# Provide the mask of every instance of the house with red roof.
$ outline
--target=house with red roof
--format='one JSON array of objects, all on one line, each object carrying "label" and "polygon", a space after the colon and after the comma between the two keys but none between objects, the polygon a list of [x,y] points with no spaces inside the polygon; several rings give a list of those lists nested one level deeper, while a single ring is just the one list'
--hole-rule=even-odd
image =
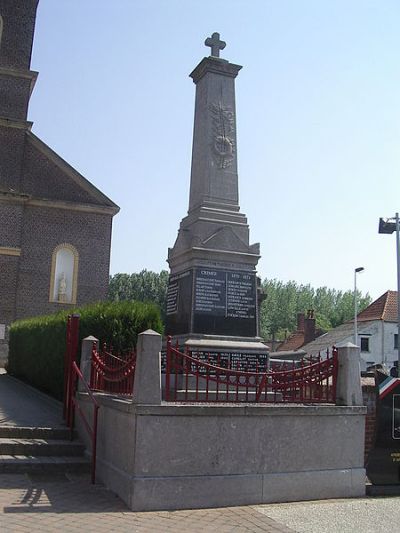
[{"label": "house with red roof", "polygon": [[[397,291],[387,291],[357,315],[357,321],[358,345],[361,349],[361,370],[365,370],[370,366],[376,364],[384,364],[390,369],[398,359],[397,296]],[[354,343],[354,320],[351,320],[318,337],[313,341],[303,345],[301,349],[311,354],[323,353],[328,348],[350,342]]]},{"label": "house with red roof", "polygon": [[297,318],[297,329],[292,333],[278,346],[276,351],[281,352],[297,351],[304,345],[314,340],[321,333],[316,330],[316,321],[314,315],[314,310],[308,310],[306,315],[303,313],[298,313]]}]

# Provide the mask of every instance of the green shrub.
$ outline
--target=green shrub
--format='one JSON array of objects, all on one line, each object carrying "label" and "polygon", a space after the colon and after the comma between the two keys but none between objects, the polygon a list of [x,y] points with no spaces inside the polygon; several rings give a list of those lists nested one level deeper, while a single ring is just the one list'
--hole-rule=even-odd
[{"label": "green shrub", "polygon": [[63,383],[64,361],[66,342],[66,327],[68,314],[76,313],[80,315],[79,341],[92,334],[102,342],[112,345],[115,351],[125,351],[133,348],[136,344],[138,334],[149,328],[162,333],[162,325],[159,308],[155,305],[138,302],[122,301],[124,302],[108,302],[93,304],[67,312],[63,311],[56,314],[17,321],[13,323],[10,329],[9,352],[7,371],[12,375],[19,378],[59,399],[63,397]]}]

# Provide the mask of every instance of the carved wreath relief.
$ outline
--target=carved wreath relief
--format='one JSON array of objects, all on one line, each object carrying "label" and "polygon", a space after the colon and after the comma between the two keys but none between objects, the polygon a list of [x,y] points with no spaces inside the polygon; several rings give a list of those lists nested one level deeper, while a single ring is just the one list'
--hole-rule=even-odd
[{"label": "carved wreath relief", "polygon": [[210,107],[212,115],[213,135],[213,151],[218,167],[222,169],[228,168],[233,162],[235,152],[234,129],[234,114],[231,107],[223,106],[221,102],[217,104],[212,104]]}]

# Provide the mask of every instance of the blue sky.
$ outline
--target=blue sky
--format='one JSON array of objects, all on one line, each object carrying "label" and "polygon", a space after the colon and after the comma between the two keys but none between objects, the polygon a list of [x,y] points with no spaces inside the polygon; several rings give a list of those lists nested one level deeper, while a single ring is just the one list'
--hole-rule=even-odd
[{"label": "blue sky", "polygon": [[114,220],[111,272],[137,272],[144,268],[157,271],[166,268],[167,248],[174,243],[181,218],[187,213],[195,87],[188,75],[209,50],[202,42],[216,30],[227,43],[221,57],[244,66],[236,81],[240,206],[249,219],[251,242],[261,242],[260,276],[346,290],[352,288],[354,267],[364,266],[366,270],[358,279],[358,287],[375,298],[389,289],[396,289],[395,236],[377,235],[378,218],[393,216],[400,207],[400,2],[388,0],[212,0],[40,0],[32,65],[40,74],[31,101],[29,117],[34,121],[33,131],[122,208]]}]

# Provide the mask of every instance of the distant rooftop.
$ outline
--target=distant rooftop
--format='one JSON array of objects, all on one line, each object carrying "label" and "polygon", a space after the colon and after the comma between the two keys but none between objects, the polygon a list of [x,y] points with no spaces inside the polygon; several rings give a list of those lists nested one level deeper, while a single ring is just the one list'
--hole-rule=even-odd
[{"label": "distant rooftop", "polygon": [[[393,322],[397,322],[397,291],[388,291],[371,303],[368,307],[358,314],[357,319],[359,323],[358,331],[362,334],[371,322],[378,321]],[[313,354],[317,353],[340,343],[345,339],[353,335],[354,327],[354,320],[351,320],[339,326],[318,337],[313,341],[301,347],[302,349]]]},{"label": "distant rooftop", "polygon": [[383,295],[373,302],[364,310],[357,315],[357,320],[361,322],[365,321],[378,320],[382,320],[388,322],[397,322],[397,291],[387,291]]},{"label": "distant rooftop", "polygon": [[304,331],[295,331],[294,333],[290,334],[288,338],[283,342],[280,344],[277,350],[280,351],[285,351],[298,350],[304,343],[304,337],[305,339]]}]

